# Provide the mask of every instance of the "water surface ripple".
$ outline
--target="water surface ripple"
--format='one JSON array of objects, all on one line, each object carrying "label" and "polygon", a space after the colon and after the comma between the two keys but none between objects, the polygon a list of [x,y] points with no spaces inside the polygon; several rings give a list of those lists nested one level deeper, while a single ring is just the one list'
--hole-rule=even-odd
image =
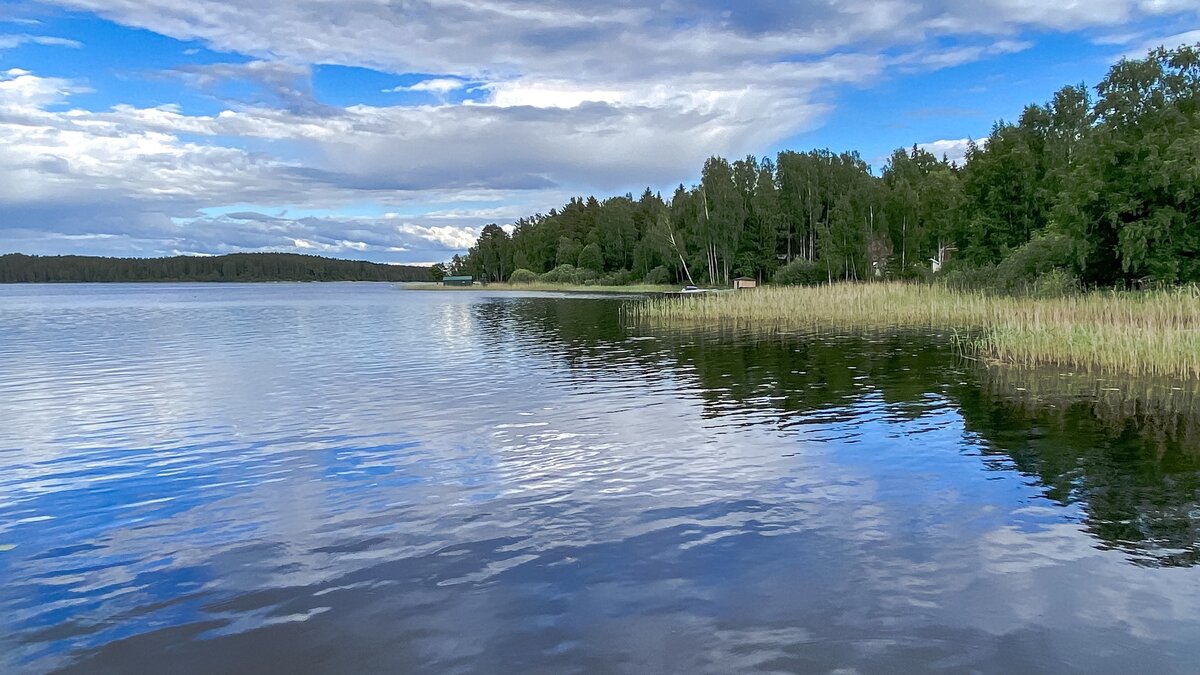
[{"label": "water surface ripple", "polygon": [[1200,505],[1200,446],[1186,410],[1160,424],[1142,408],[1114,416],[1087,397],[1029,400],[1027,384],[995,380],[956,359],[942,335],[891,336],[656,334],[623,325],[619,299],[520,294],[425,293],[369,284],[0,286],[0,669],[9,672],[757,672],[1195,672],[1200,666]]}]

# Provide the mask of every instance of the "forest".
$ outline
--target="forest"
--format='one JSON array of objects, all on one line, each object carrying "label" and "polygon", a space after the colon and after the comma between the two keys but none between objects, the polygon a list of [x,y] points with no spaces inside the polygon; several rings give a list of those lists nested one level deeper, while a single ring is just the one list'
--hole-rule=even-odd
[{"label": "forest", "polygon": [[740,275],[782,284],[812,284],[842,280],[930,278],[934,274],[966,284],[1014,287],[1037,283],[1093,287],[1200,282],[1200,48],[1200,44],[1118,61],[1094,90],[1081,84],[1062,87],[1047,103],[1028,105],[1015,122],[997,121],[987,138],[971,144],[961,166],[916,147],[895,150],[877,175],[856,152],[782,150],[775,157],[709,158],[702,168],[698,185],[680,185],[668,199],[648,189],[639,196],[574,198],[560,209],[518,220],[511,228],[488,224],[467,254],[449,261],[449,273],[470,274],[487,281],[528,280],[581,284],[674,283],[689,281],[719,286]]},{"label": "forest", "polygon": [[32,256],[21,254],[0,255],[0,283],[37,282],[180,282],[331,281],[427,281],[431,279],[428,267],[393,265],[325,258],[317,256],[282,253],[238,253],[219,256],[179,256],[167,258],[118,258],[79,256]]}]

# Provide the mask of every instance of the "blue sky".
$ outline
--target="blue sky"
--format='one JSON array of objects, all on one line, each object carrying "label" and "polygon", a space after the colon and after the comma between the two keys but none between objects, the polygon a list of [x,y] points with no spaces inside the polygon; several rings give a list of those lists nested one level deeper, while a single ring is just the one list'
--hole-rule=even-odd
[{"label": "blue sky", "polygon": [[847,0],[836,2],[665,0],[661,3],[487,0],[432,0],[401,4],[358,0],[300,3],[289,0],[48,0],[0,4],[0,252],[150,256],[276,250],[393,262],[443,261],[469,244],[482,225],[546,211],[579,194],[603,196],[693,183],[706,156],[772,155],[782,148],[856,150],[877,169],[892,149],[917,143],[955,159],[969,138],[984,138],[997,118],[1015,119],[1025,104],[1044,101],[1065,83],[1098,83],[1112,62],[1155,46],[1200,42],[1200,6],[1193,0],[936,0]]}]

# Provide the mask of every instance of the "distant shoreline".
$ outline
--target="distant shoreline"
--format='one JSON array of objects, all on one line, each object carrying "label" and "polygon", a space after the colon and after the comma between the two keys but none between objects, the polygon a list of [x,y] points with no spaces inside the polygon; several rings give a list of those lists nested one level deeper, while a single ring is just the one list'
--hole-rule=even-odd
[{"label": "distant shoreline", "polygon": [[598,294],[660,294],[678,292],[680,288],[676,285],[665,286],[651,285],[607,286],[591,286],[571,284],[556,284],[538,283],[522,284],[492,283],[485,285],[459,286],[446,286],[438,282],[408,282],[404,284],[405,290],[467,292],[472,291],[537,292],[587,293]]},{"label": "distant shoreline", "polygon": [[0,255],[0,283],[121,283],[138,282],[171,283],[208,282],[330,282],[339,281],[412,282],[431,281],[430,267],[385,264],[288,253],[236,253],[217,256],[178,256],[162,258],[116,258],[68,255],[58,256],[39,256],[12,253]]},{"label": "distant shoreline", "polygon": [[66,280],[44,281],[14,281],[0,280],[0,286],[45,285],[109,284],[114,285],[147,284],[172,284],[227,285],[277,283],[281,284],[290,283],[338,284],[339,283],[418,284],[430,282],[408,282],[365,279],[361,280],[350,279],[342,280],[271,279],[136,279],[134,280]]}]

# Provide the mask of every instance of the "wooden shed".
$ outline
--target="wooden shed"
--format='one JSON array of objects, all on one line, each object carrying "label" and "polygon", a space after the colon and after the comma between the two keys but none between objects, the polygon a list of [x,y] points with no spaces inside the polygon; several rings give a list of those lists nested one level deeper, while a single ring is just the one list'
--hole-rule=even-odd
[{"label": "wooden shed", "polygon": [[471,286],[474,282],[473,276],[447,276],[442,279],[442,284],[445,286]]},{"label": "wooden shed", "polygon": [[734,279],[734,288],[739,290],[742,289],[752,289],[757,286],[757,282],[754,278],[742,276]]}]

